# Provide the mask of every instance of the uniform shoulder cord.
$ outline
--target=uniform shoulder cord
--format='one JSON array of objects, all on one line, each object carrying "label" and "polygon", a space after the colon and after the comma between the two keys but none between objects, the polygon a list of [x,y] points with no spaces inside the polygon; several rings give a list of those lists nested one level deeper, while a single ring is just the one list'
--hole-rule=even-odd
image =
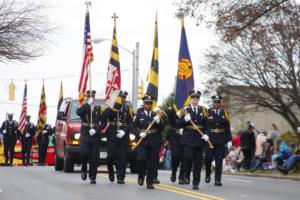
[{"label": "uniform shoulder cord", "polygon": [[224,110],[225,119],[230,123],[230,121],[231,121],[227,111],[226,109],[222,109]]},{"label": "uniform shoulder cord", "polygon": [[202,113],[206,119],[207,117],[208,119],[208,114],[206,109],[203,105],[202,107],[201,111],[202,109]]}]

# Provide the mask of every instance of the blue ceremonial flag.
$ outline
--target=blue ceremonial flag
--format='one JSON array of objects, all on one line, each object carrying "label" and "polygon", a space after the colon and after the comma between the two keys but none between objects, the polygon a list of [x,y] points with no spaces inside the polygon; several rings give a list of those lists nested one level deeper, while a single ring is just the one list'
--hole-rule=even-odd
[{"label": "blue ceremonial flag", "polygon": [[175,103],[174,107],[176,111],[177,111],[188,105],[189,101],[189,93],[194,87],[193,69],[191,60],[188,47],[186,34],[184,26],[184,22],[182,18],[182,24],[181,37],[179,54],[178,65],[178,69],[176,83],[175,99]]}]

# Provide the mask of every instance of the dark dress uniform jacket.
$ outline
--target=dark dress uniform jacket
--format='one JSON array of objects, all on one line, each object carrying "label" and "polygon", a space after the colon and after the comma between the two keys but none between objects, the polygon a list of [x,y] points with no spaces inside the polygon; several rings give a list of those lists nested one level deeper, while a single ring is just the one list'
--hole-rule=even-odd
[{"label": "dark dress uniform jacket", "polygon": [[[7,120],[5,121],[4,121],[1,127],[1,132],[3,133],[4,137],[3,136],[4,142],[5,143],[15,143],[19,137],[18,125],[17,121],[13,120],[11,121]],[[3,131],[6,130],[6,132],[4,135]]]},{"label": "dark dress uniform jacket", "polygon": [[125,132],[125,136],[121,138],[122,142],[127,142],[128,145],[129,141],[129,133],[131,129],[132,118],[132,114],[130,112],[129,106],[123,105],[118,113],[110,108],[106,108],[102,114],[102,120],[101,125],[105,127],[108,122],[109,126],[107,130],[108,137],[108,141],[111,142],[118,142],[120,139],[116,137],[117,131],[118,130],[122,130]]},{"label": "dark dress uniform jacket", "polygon": [[213,108],[209,108],[211,109],[208,109],[207,131],[209,137],[212,144],[228,144],[226,143],[232,140],[232,138],[230,128],[230,123],[227,114],[224,112],[227,112],[223,109],[219,109],[219,113]]},{"label": "dark dress uniform jacket", "polygon": [[[25,129],[23,134],[21,134],[21,139],[22,143],[32,144],[32,139],[34,136],[36,132],[36,128],[34,124],[31,122],[30,122],[25,125]],[[25,137],[25,134],[28,133],[31,135],[29,137]]]},{"label": "dark dress uniform jacket", "polygon": [[179,127],[180,129],[178,122],[179,124],[179,119],[176,114],[175,110],[171,108],[169,108],[166,112],[167,115],[169,120],[170,125],[170,129],[169,129],[167,138],[170,142],[172,144],[177,145],[181,145],[181,140],[182,136],[180,135],[179,134]]},{"label": "dark dress uniform jacket", "polygon": [[[147,136],[145,137],[140,145],[144,146],[159,147],[162,143],[161,131],[163,130],[164,126],[162,120],[161,120],[159,124],[158,124],[154,122],[154,124],[150,130],[151,133],[147,134]],[[157,115],[152,111],[150,111],[150,116],[146,116],[145,110],[144,108],[140,108],[137,110],[137,114],[135,119],[133,123],[133,128],[138,130],[136,132],[136,137],[139,138],[139,133],[145,130],[153,120],[153,118]]]},{"label": "dark dress uniform jacket", "polygon": [[[91,119],[91,107],[87,102],[80,107],[78,108],[76,112],[78,116],[80,116],[82,122],[81,127],[81,133],[80,140],[84,140],[93,141],[98,138],[98,140],[96,141],[100,142],[100,138],[99,131],[104,127],[100,126],[101,116],[101,107],[97,106],[95,106],[93,107],[92,118],[92,122]],[[97,133],[92,136],[90,136],[89,131],[91,128],[90,124],[92,124],[92,128],[95,129],[96,132]]]},{"label": "dark dress uniform jacket", "polygon": [[[179,126],[183,128],[184,128],[183,137],[182,135],[181,143],[184,145],[195,147],[202,147],[205,145],[205,141],[203,140],[201,135],[193,128],[191,123],[184,120],[183,116],[179,121]],[[205,107],[201,106],[197,106],[197,113],[194,112],[190,104],[186,109],[187,113],[189,113],[193,122],[198,126],[203,133],[206,129],[207,117],[207,111]]]}]

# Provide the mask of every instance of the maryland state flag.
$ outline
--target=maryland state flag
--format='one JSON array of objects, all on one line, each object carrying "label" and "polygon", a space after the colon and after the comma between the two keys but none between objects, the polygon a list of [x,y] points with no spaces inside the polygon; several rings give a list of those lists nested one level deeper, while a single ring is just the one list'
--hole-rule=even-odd
[{"label": "maryland state flag", "polygon": [[58,112],[60,107],[60,106],[63,100],[63,85],[61,80],[61,83],[59,97],[57,109]]},{"label": "maryland state flag", "polygon": [[146,92],[146,95],[151,96],[153,99],[154,97],[153,105],[153,109],[154,107],[155,109],[158,98],[158,79],[159,69],[158,50],[158,33],[157,18],[156,16],[155,24],[154,43],[152,58],[150,71],[147,77],[148,85]]},{"label": "maryland state flag", "polygon": [[179,54],[178,67],[175,96],[175,103],[174,107],[176,111],[177,111],[188,105],[190,99],[188,94],[194,87],[193,69],[188,47],[186,34],[184,26],[184,20],[182,17],[182,24],[181,37]]},{"label": "maryland state flag", "polygon": [[117,38],[116,33],[116,19],[117,17],[114,13],[114,15],[112,18],[114,19],[114,23],[113,34],[110,58],[108,68],[107,76],[107,80],[105,94],[105,98],[107,101],[110,97],[111,92],[115,91],[116,90],[120,90],[121,86],[121,75],[120,66],[119,55]]},{"label": "maryland state flag", "polygon": [[39,110],[38,116],[37,129],[38,134],[42,134],[43,129],[45,124],[47,120],[46,111],[47,110],[46,103],[45,93],[44,86],[44,82],[43,85],[41,94]]}]

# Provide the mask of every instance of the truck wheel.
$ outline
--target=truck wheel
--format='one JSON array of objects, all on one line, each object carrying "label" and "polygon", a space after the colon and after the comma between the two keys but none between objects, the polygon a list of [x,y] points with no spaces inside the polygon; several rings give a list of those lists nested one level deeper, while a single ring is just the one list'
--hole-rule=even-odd
[{"label": "truck wheel", "polygon": [[59,171],[63,170],[63,163],[64,165],[63,159],[59,158],[59,156],[57,155],[55,155],[55,170],[57,171]]},{"label": "truck wheel", "polygon": [[65,173],[69,173],[74,171],[74,163],[69,157],[68,159],[65,155],[64,160],[64,171]]},{"label": "truck wheel", "polygon": [[130,171],[132,174],[136,174],[137,172],[137,165],[135,159],[134,161],[130,161]]}]

